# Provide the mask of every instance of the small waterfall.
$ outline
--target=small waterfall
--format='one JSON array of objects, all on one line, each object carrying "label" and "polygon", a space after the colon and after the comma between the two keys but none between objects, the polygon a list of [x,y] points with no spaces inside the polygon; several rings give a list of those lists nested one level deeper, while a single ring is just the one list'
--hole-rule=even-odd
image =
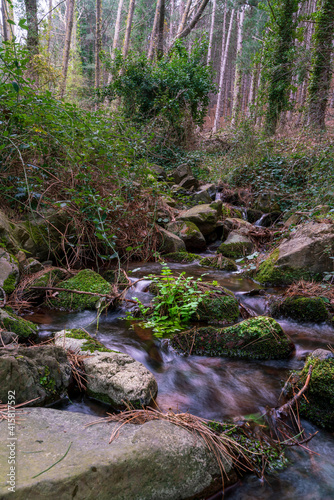
[{"label": "small waterfall", "polygon": [[262,222],[264,218],[265,218],[267,214],[263,214],[254,224],[254,226],[258,227],[262,227]]},{"label": "small waterfall", "polygon": [[[139,280],[141,281],[135,282],[138,281],[134,279],[135,284],[129,288],[129,289],[126,293],[125,298],[130,300],[136,298],[141,301],[144,305],[148,305],[154,296],[149,292],[147,290],[151,282],[151,280],[145,279]],[[128,308],[128,305],[125,307]]]}]

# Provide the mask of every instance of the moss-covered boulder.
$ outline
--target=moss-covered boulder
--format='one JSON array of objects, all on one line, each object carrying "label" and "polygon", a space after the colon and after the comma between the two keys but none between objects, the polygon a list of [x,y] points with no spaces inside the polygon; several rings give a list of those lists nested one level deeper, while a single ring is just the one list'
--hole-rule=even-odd
[{"label": "moss-covered boulder", "polygon": [[0,308],[0,327],[7,331],[15,333],[19,338],[19,340],[24,341],[29,338],[33,338],[37,337],[38,328],[37,325],[18,316],[6,308],[7,309]]},{"label": "moss-covered boulder", "polygon": [[262,316],[258,316],[241,322],[232,326],[219,329],[215,327],[204,327],[194,330],[180,333],[174,336],[171,340],[173,347],[180,352],[191,353],[196,355],[211,356],[221,356],[236,357],[250,359],[283,359],[289,357],[294,349],[293,343],[274,319]]},{"label": "moss-covered boulder", "polygon": [[204,204],[193,207],[190,209],[181,213],[177,218],[177,220],[182,221],[188,221],[193,223],[197,226],[201,233],[205,236],[211,233],[215,230],[218,217],[217,211],[208,204]]},{"label": "moss-covered boulder", "polygon": [[218,247],[217,252],[228,258],[232,258],[233,259],[245,256],[246,255],[252,253],[254,246],[252,242],[248,237],[241,234],[233,230],[229,235],[227,239]]},{"label": "moss-covered boulder", "polygon": [[179,251],[181,252],[176,252],[165,254],[164,257],[167,261],[172,262],[185,263],[192,262],[199,259],[199,255],[187,252],[183,252]]},{"label": "moss-covered boulder", "polygon": [[[19,272],[18,261],[14,256],[7,252],[4,248],[0,246],[0,286],[4,291],[8,295],[14,291],[17,284],[19,280]],[[0,297],[3,295],[0,289]]]},{"label": "moss-covered boulder", "polygon": [[332,352],[321,349],[318,349],[310,355],[305,364],[303,370],[294,376],[293,381],[295,389],[300,389],[304,386],[308,373],[310,365],[313,367],[310,382],[307,391],[305,394],[306,398],[301,398],[299,406],[301,416],[330,431],[334,431],[334,356]]},{"label": "moss-covered boulder", "polygon": [[203,235],[198,228],[193,222],[187,221],[176,221],[168,224],[167,226],[167,230],[175,234],[182,239],[185,244],[186,250],[202,250],[206,248],[206,243],[205,239]]},{"label": "moss-covered boulder", "polygon": [[71,330],[64,330],[55,334],[55,344],[69,350],[85,355],[83,362],[87,384],[87,394],[96,399],[111,405],[117,408],[124,408],[126,402],[136,406],[148,405],[156,395],[158,390],[157,383],[152,373],[139,362],[127,355],[107,348],[97,340],[91,337],[88,333],[81,329],[73,329]]},{"label": "moss-covered boulder", "polygon": [[279,258],[279,248],[277,248],[269,255],[265,261],[261,263],[256,274],[255,278],[259,283],[267,285],[287,285],[302,279],[309,280],[316,277],[309,272],[307,268],[294,268],[287,266],[280,266],[276,264]]},{"label": "moss-covered boulder", "polygon": [[[110,294],[112,286],[101,276],[93,271],[91,270],[87,269],[82,271],[81,271],[73,277],[63,282],[58,285],[60,288],[102,294]],[[66,310],[77,311],[88,309],[94,309],[98,301],[100,301],[100,297],[88,295],[65,292],[60,292],[56,297],[51,299],[49,302],[54,308]]]},{"label": "moss-covered boulder", "polygon": [[234,296],[233,293],[222,287],[214,291],[210,291],[209,295],[206,296],[199,305],[194,315],[193,320],[211,322],[209,323],[215,322],[232,323],[236,322],[239,316],[239,305],[237,300]]},{"label": "moss-covered boulder", "polygon": [[329,316],[325,303],[320,297],[305,297],[295,296],[293,297],[286,297],[282,299],[275,299],[270,305],[270,312],[273,317],[278,317],[282,316],[291,318],[297,321],[320,323],[328,320]]},{"label": "moss-covered boulder", "polygon": [[173,233],[159,226],[158,231],[159,229],[159,236],[160,244],[159,251],[162,253],[170,253],[174,252],[185,251],[186,249],[184,241],[180,237]]},{"label": "moss-covered boulder", "polygon": [[220,253],[220,255],[206,257],[200,260],[199,264],[205,267],[209,267],[221,270],[223,271],[232,272],[237,270],[237,266],[235,262],[233,260],[223,257]]}]

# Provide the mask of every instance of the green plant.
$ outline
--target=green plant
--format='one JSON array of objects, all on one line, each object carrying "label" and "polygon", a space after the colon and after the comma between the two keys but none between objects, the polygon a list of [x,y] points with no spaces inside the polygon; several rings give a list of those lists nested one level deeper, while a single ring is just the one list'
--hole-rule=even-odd
[{"label": "green plant", "polygon": [[[162,267],[161,276],[155,276],[151,275],[147,278],[152,279],[153,285],[157,291],[157,294],[153,300],[153,310],[144,306],[138,299],[136,299],[144,324],[146,328],[152,328],[153,332],[156,337],[170,336],[187,328],[199,305],[209,293],[199,290],[198,283],[202,281],[201,278],[186,277],[184,272],[177,277],[173,276],[172,272],[166,264],[162,262]],[[134,320],[139,318],[134,318],[129,312],[128,319]]]}]

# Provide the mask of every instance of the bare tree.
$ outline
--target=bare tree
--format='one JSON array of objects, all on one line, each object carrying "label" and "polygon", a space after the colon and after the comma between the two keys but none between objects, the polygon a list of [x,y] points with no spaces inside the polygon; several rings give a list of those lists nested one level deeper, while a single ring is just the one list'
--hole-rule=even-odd
[{"label": "bare tree", "polygon": [[149,47],[148,52],[148,60],[152,60],[154,56],[154,50],[157,39],[158,29],[159,24],[160,26],[160,17],[163,0],[157,0],[155,14],[152,31],[151,34]]},{"label": "bare tree", "polygon": [[65,42],[63,54],[62,71],[62,82],[60,92],[61,99],[64,95],[66,90],[66,85],[68,69],[69,58],[71,43],[73,24],[74,14],[75,0],[67,0],[66,7],[66,23]]},{"label": "bare tree", "polygon": [[207,58],[207,64],[210,64],[212,56],[212,49],[213,37],[215,20],[216,10],[216,0],[212,0],[212,11],[210,29],[209,38],[209,42]]},{"label": "bare tree", "polygon": [[[172,48],[176,40],[184,38],[188,36],[190,32],[194,29],[201,17],[209,1],[210,0],[202,0],[190,21],[187,26],[185,24],[182,18],[181,27],[178,33],[172,42],[171,46],[169,50]],[[188,0],[185,11],[183,15],[183,18],[187,19],[189,13],[188,9],[187,16],[186,18],[185,16],[186,10],[190,1],[191,0]],[[190,3],[189,8],[190,10],[190,7],[191,3]]]},{"label": "bare tree", "polygon": [[235,74],[234,87],[233,98],[232,119],[231,126],[235,126],[238,114],[240,110],[241,86],[242,79],[241,64],[241,57],[243,37],[243,26],[245,14],[245,7],[242,7],[238,13],[237,24],[238,28],[237,39],[237,50],[236,59]]},{"label": "bare tree", "polygon": [[126,58],[128,53],[130,40],[131,31],[135,4],[135,0],[130,0],[128,14],[126,28],[125,36],[123,45],[123,49],[122,54],[124,58]]},{"label": "bare tree", "polygon": [[95,54],[95,88],[97,91],[100,87],[101,71],[100,72],[101,67],[100,62],[100,55],[102,48],[102,35],[101,31],[102,15],[102,0],[96,0],[96,19]]}]

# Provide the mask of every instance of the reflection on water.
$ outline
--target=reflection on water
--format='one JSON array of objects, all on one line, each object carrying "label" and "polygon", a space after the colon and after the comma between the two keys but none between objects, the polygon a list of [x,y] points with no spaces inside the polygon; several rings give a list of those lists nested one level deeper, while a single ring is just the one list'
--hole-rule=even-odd
[{"label": "reflection on water", "polygon": [[[133,330],[125,319],[124,309],[101,315],[98,331],[96,325],[96,313],[91,311],[71,314],[52,313],[52,321],[48,311],[44,320],[41,311],[38,317],[28,317],[41,323],[41,336],[47,336],[63,328],[83,327],[109,348],[127,353],[150,369],[157,379],[159,389],[157,404],[162,410],[175,409],[187,411],[205,418],[223,419],[236,417],[260,411],[266,406],[276,406],[285,379],[290,369],[300,369],[307,353],[318,347],[326,348],[328,344],[334,345],[334,329],[327,325],[299,324],[286,319],[278,321],[296,344],[296,354],[292,359],[280,361],[248,361],[223,358],[185,357],[177,355],[167,344],[151,337],[150,333],[138,326]],[[245,478],[241,486],[229,492],[227,498],[235,500],[243,500],[256,498],[261,500],[320,499],[334,498],[334,436],[321,430],[309,447],[321,454],[311,456],[301,450],[290,451],[292,465],[283,471],[269,477],[263,486],[255,477]],[[223,286],[235,292],[242,303],[259,314],[266,314],[266,300],[260,295],[244,293],[259,287],[250,280],[240,278],[237,274],[208,270],[193,263],[189,265],[171,264],[173,270],[197,277],[206,272],[211,273],[203,278],[208,281],[216,280]],[[84,412],[101,416],[105,410],[84,398],[73,403],[67,402],[65,409]],[[148,281],[140,281],[128,293],[127,298],[137,297],[147,304],[153,296],[146,292]],[[160,273],[160,264],[146,264],[132,274],[134,280],[154,273]],[[309,430],[314,428],[309,424],[305,424]]]}]

